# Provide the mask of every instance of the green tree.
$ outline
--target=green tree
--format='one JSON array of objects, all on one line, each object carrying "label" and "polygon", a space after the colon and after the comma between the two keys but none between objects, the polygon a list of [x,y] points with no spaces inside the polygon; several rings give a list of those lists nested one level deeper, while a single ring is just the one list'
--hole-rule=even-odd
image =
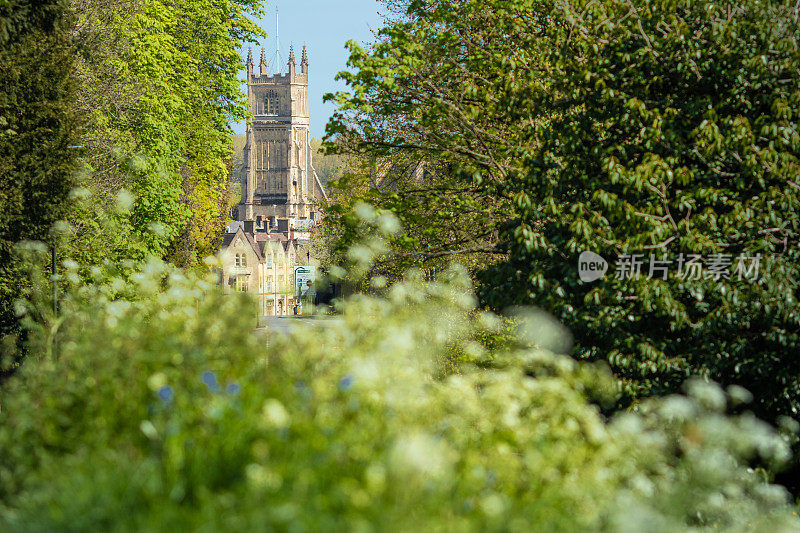
[{"label": "green tree", "polygon": [[[120,0],[73,1],[77,21],[74,30],[78,47],[79,105],[88,123],[82,134],[86,148],[83,160],[90,172],[82,184],[102,210],[112,211],[122,188],[133,192],[135,200],[129,222],[105,247],[108,256],[141,258],[153,253],[185,266],[198,266],[201,258],[215,253],[228,211],[228,161],[232,156],[228,119],[242,119],[248,112],[237,80],[242,61],[237,50],[246,42],[264,34],[250,19],[260,13],[260,2],[255,0],[233,1],[224,0],[180,2],[147,1],[134,4]],[[84,254],[79,243],[101,229],[83,210],[70,218],[75,228],[75,255]]]},{"label": "green tree", "polygon": [[[623,382],[624,405],[644,395],[674,391],[691,374],[742,385],[755,393],[755,408],[765,416],[794,415],[800,407],[800,369],[793,355],[798,346],[797,236],[800,223],[798,173],[800,82],[798,6],[784,2],[704,3],[671,0],[654,4],[634,1],[548,3],[527,1],[450,3],[433,0],[406,3],[407,12],[380,32],[378,42],[370,52],[353,45],[350,64],[356,71],[342,75],[354,90],[339,96],[340,108],[331,125],[332,131],[350,134],[362,148],[389,146],[412,154],[421,148],[453,164],[462,186],[474,186],[503,206],[506,216],[487,220],[498,232],[505,259],[478,274],[481,300],[498,309],[514,304],[536,304],[554,313],[576,334],[576,356],[608,362]],[[682,279],[674,268],[667,279],[622,280],[609,276],[591,285],[578,280],[578,255],[590,250],[612,261],[622,254],[641,253],[677,261],[681,254],[730,254],[732,274],[739,254],[762,257],[758,281],[719,278]]]},{"label": "green tree", "polygon": [[[177,4],[153,0],[145,3],[137,19],[132,54],[135,75],[146,80],[147,92],[140,101],[136,116],[136,133],[141,151],[147,158],[147,164],[140,169],[142,178],[134,180],[132,188],[137,197],[134,213],[134,224],[148,241],[148,251],[163,256],[171,254],[178,264],[196,264],[197,256],[215,252],[215,234],[220,232],[226,215],[228,172],[225,160],[233,156],[228,119],[244,119],[248,110],[239,86],[238,74],[242,62],[238,52],[243,42],[265,34],[247,16],[260,13],[260,2],[256,0],[229,1],[225,0],[185,2]],[[153,223],[159,224],[159,232],[147,231]],[[175,243],[181,233],[183,244]]]},{"label": "green tree", "polygon": [[[428,269],[442,266],[453,258],[474,269],[493,263],[503,254],[497,250],[499,224],[511,217],[511,198],[487,185],[501,182],[518,161],[506,150],[507,144],[519,141],[526,122],[511,118],[499,102],[498,86],[516,78],[501,76],[521,53],[519,42],[534,41],[526,23],[531,19],[529,1],[511,6],[508,2],[466,2],[457,4],[440,2],[386,2],[396,21],[381,29],[370,51],[351,41],[349,65],[355,70],[338,74],[352,90],[325,96],[339,105],[327,128],[328,149],[348,153],[363,165],[331,187],[343,190],[344,205],[333,209],[347,211],[359,198],[394,212],[403,223],[403,234],[391,242],[393,254],[386,268],[400,274],[409,265]],[[520,62],[513,68],[521,72],[529,66]],[[354,199],[350,189],[358,190],[361,197]],[[337,211],[332,220],[343,219]]]},{"label": "green tree", "polygon": [[[800,224],[798,111],[800,107],[800,70],[798,8],[781,2],[718,3],[670,2],[654,5],[623,1],[589,5],[577,2],[555,11],[562,24],[551,28],[544,84],[516,94],[547,111],[529,132],[537,149],[519,153],[526,162],[526,172],[512,176],[507,185],[515,196],[519,221],[504,233],[511,260],[484,275],[483,297],[495,306],[532,302],[554,312],[578,337],[577,355],[584,358],[606,360],[624,380],[627,399],[675,390],[688,375],[699,374],[746,387],[755,394],[757,409],[766,416],[795,415],[800,407],[800,367],[792,354],[798,349],[800,317],[797,312],[798,251],[796,246]],[[669,276],[628,280],[610,276],[596,284],[581,283],[577,275],[578,253],[589,250],[611,258],[635,253],[675,261]],[[677,261],[692,254],[732,260],[730,280],[707,271],[699,280],[679,275]],[[758,280],[741,279],[734,272],[738,255],[762,256]],[[500,281],[508,285],[503,291],[492,287]]]},{"label": "green tree", "polygon": [[71,19],[65,2],[59,0],[34,2],[24,0],[0,1],[0,69],[4,73],[0,92],[0,211],[0,336],[19,332],[14,302],[27,282],[13,257],[12,248],[22,240],[50,240],[50,230],[54,222],[65,214],[69,192],[72,186],[76,155],[75,84],[73,73],[73,50],[69,32]]}]

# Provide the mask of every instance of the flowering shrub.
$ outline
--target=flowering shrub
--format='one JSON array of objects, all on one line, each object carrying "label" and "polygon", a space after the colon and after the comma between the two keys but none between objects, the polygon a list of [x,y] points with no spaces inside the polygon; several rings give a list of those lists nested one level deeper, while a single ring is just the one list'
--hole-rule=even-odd
[{"label": "flowering shrub", "polygon": [[[214,285],[152,262],[143,273],[72,289],[62,307],[65,318],[58,335],[57,357],[32,358],[0,391],[0,529],[4,531],[167,530],[388,530],[641,531],[745,530],[794,531],[800,527],[784,491],[747,466],[749,461],[780,462],[788,458],[788,445],[773,429],[749,415],[726,416],[728,405],[746,400],[746,392],[695,381],[683,396],[645,402],[640,411],[606,421],[589,398],[600,399],[614,389],[608,372],[541,349],[524,348],[528,341],[497,345],[476,342],[500,328],[497,317],[477,311],[466,274],[455,267],[434,284],[411,275],[379,296],[354,296],[339,306],[337,317],[264,341],[255,335],[251,304],[243,295],[219,293]],[[545,322],[529,324],[528,335],[553,336]],[[137,294],[137,299],[119,300],[118,294]]]}]

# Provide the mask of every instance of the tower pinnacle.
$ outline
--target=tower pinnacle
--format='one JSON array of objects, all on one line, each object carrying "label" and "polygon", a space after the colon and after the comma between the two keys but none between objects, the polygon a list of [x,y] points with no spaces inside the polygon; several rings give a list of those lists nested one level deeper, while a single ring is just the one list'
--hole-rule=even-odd
[{"label": "tower pinnacle", "polygon": [[265,53],[264,49],[262,48],[261,52],[260,63],[260,73],[262,76],[266,74],[267,74],[267,65]]}]

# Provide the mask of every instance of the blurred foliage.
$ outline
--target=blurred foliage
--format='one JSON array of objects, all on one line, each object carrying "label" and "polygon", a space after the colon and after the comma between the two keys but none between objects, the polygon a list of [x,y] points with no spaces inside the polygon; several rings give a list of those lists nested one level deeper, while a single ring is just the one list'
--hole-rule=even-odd
[{"label": "blurred foliage", "polygon": [[[405,227],[396,240],[410,239],[418,251],[418,233],[428,230],[440,254],[460,254],[440,225],[445,219],[478,216],[472,226],[476,235],[496,231],[497,238],[482,241],[497,258],[473,267],[481,301],[495,309],[520,304],[535,304],[554,314],[575,334],[575,354],[583,359],[607,361],[622,382],[621,408],[644,396],[678,391],[688,376],[699,375],[752,390],[758,414],[771,419],[798,413],[800,393],[798,287],[798,232],[800,228],[800,133],[797,126],[800,113],[800,8],[795,2],[723,2],[610,0],[551,3],[531,0],[450,1],[389,1],[397,14],[379,33],[370,50],[350,42],[352,71],[339,74],[351,89],[331,96],[340,106],[329,125],[329,135],[345,139],[352,150],[379,158],[403,156],[429,162],[457,187],[497,210],[493,216],[473,204],[447,199],[452,214],[442,215],[400,188],[397,198],[368,184],[362,199],[398,213]],[[679,254],[762,256],[758,281],[706,276],[694,281],[677,276]],[[622,253],[644,253],[642,276],[635,280],[608,277],[591,285],[578,280],[578,255],[588,249],[613,262]],[[648,279],[649,256],[674,260],[668,279]],[[435,177],[425,182],[433,206],[441,197]],[[406,260],[401,245],[384,260],[401,266]]]},{"label": "blurred foliage", "polygon": [[[298,325],[291,334],[271,336],[267,345],[254,334],[254,305],[243,294],[223,294],[212,279],[197,279],[155,259],[137,273],[95,268],[93,284],[83,283],[77,265],[69,265],[63,282],[69,287],[59,320],[49,316],[46,292],[32,292],[22,310],[40,356],[29,361],[0,391],[0,528],[4,531],[281,530],[648,531],[793,531],[800,525],[788,504],[787,493],[748,466],[753,459],[778,464],[788,459],[787,439],[749,414],[726,416],[726,409],[748,399],[743,391],[694,381],[685,395],[645,402],[639,411],[605,420],[591,402],[613,402],[613,379],[603,369],[539,348],[523,347],[540,338],[556,347],[562,334],[549,321],[519,315],[523,335],[498,347],[474,339],[503,334],[498,317],[478,310],[466,271],[455,265],[432,284],[413,272],[378,296],[358,295],[338,304],[338,316],[317,326]],[[34,274],[47,255],[41,245],[29,244],[19,250]],[[355,254],[366,262],[373,252]]]}]

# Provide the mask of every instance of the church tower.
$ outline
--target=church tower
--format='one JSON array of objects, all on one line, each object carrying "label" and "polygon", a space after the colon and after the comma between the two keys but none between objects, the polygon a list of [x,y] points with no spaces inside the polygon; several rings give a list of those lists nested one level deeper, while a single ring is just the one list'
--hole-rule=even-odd
[{"label": "church tower", "polygon": [[267,73],[267,62],[262,49],[258,75],[254,73],[252,51],[248,53],[247,68],[248,102],[253,119],[247,126],[244,153],[244,177],[237,219],[244,221],[274,221],[279,218],[318,219],[319,215],[315,205],[327,196],[313,167],[309,128],[308,83],[308,58],[304,45],[298,72],[294,52],[290,50],[287,73]]}]

